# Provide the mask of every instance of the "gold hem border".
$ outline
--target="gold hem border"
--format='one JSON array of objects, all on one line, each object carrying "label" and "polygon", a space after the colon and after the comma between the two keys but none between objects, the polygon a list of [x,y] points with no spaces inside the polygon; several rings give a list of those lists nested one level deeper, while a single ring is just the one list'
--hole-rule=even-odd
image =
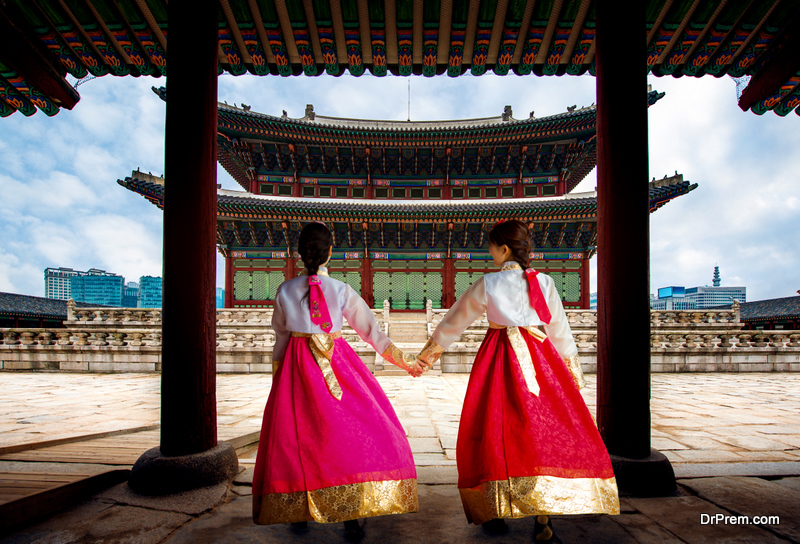
[{"label": "gold hem border", "polygon": [[551,476],[534,476],[530,477],[513,477],[506,480],[490,481],[484,482],[473,488],[458,488],[466,516],[469,522],[479,524],[497,518],[519,518],[536,515],[563,515],[600,513],[618,515],[620,511],[618,492],[615,478],[562,478]]},{"label": "gold hem border", "polygon": [[419,511],[416,478],[401,480],[390,480],[358,483],[329,487],[315,490],[284,493],[275,493],[258,496],[253,495],[253,519],[256,524],[264,525],[305,521],[313,521],[321,523],[335,523],[355,519],[385,515],[406,513]]}]

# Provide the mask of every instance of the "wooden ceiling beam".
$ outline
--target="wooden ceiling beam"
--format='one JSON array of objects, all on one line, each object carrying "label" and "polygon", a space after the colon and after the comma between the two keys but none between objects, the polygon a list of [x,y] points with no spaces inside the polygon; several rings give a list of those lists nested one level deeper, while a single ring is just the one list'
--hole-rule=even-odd
[{"label": "wooden ceiling beam", "polygon": [[722,0],[715,11],[711,16],[703,29],[687,52],[684,55],[681,64],[684,65],[689,61],[697,48],[705,42],[706,37],[713,27],[717,19],[727,4],[729,0]]},{"label": "wooden ceiling beam", "polygon": [[468,10],[468,14],[467,23],[465,31],[465,40],[464,44],[462,66],[468,62],[470,66],[472,65],[477,26],[480,4],[480,0],[470,0],[470,4]]},{"label": "wooden ceiling beam", "polygon": [[657,59],[656,64],[663,64],[665,60],[672,51],[675,45],[682,36],[685,29],[688,25],[696,9],[702,0],[694,0],[693,4],[690,7],[685,14],[678,28],[674,31],[670,40]]},{"label": "wooden ceiling beam", "polygon": [[0,12],[0,55],[7,64],[40,92],[62,107],[72,109],[80,99],[80,95],[67,83],[63,76],[65,71],[62,67],[53,65],[49,59],[53,58],[45,51],[41,51],[41,43],[38,39],[32,38],[31,34],[8,16],[7,11],[3,8]]},{"label": "wooden ceiling beam", "polygon": [[437,48],[437,64],[447,66],[449,62],[450,34],[452,15],[452,0],[446,0],[441,2],[440,11],[439,32]]},{"label": "wooden ceiling beam", "polygon": [[396,5],[394,0],[385,0],[385,45],[388,65],[398,65],[398,49]]},{"label": "wooden ceiling beam", "polygon": [[86,32],[83,27],[63,0],[57,0],[60,7],[70,20],[80,36],[82,37],[83,43],[88,45],[97,57],[98,62],[106,63],[105,57],[96,46],[91,38]]},{"label": "wooden ceiling beam", "polygon": [[108,40],[126,64],[132,67],[135,65],[131,59],[119,43],[113,33],[108,27],[106,23],[93,4],[91,0],[84,0],[92,15],[102,30]]},{"label": "wooden ceiling beam", "polygon": [[372,56],[372,43],[370,29],[369,11],[368,2],[363,1],[357,3],[359,22],[359,30],[361,45],[363,62],[365,66],[372,65],[373,61]]},{"label": "wooden ceiling beam", "polygon": [[125,26],[129,35],[131,36],[139,50],[147,59],[150,64],[155,65],[153,58],[144,46],[136,33],[132,27],[128,19],[116,1],[113,2],[113,5],[115,10]]},{"label": "wooden ceiling beam", "polygon": [[[274,65],[276,64],[276,60],[272,51],[266,31],[264,27],[263,20],[256,0],[248,0],[249,9],[257,31],[261,45],[265,52],[266,58],[268,63]],[[142,0],[137,0],[137,2],[144,1]]]},{"label": "wooden ceiling beam", "polygon": [[575,19],[569,38],[559,62],[561,64],[570,64],[575,45],[578,41],[583,31],[583,26],[591,4],[592,0],[583,0]]},{"label": "wooden ceiling beam", "polygon": [[543,39],[535,59],[535,64],[541,65],[545,63],[553,37],[559,18],[561,10],[563,4],[563,0],[555,0],[551,11],[550,16]]},{"label": "wooden ceiling beam", "polygon": [[219,0],[227,23],[242,58],[243,63],[252,65],[253,61],[245,45],[237,22],[234,16],[228,0]]},{"label": "wooden ceiling beam", "polygon": [[313,0],[303,0],[303,5],[308,25],[309,32],[309,36],[316,63],[322,66],[326,64],[322,53],[322,49],[319,37],[319,33],[313,7]]},{"label": "wooden ceiling beam", "polygon": [[666,0],[657,18],[652,27],[648,33],[647,38],[647,47],[649,48],[653,40],[657,34],[673,3],[673,0]]},{"label": "wooden ceiling beam", "polygon": [[786,40],[776,52],[775,49],[779,46],[773,42],[773,47],[763,53],[769,59],[766,64],[751,80],[739,99],[739,107],[744,111],[750,109],[754,104],[770,97],[784,84],[800,71],[800,57],[797,53],[800,48],[800,11],[798,11],[783,30]]},{"label": "wooden ceiling beam", "polygon": [[345,64],[349,65],[349,59],[347,53],[346,37],[344,32],[343,17],[339,0],[330,0],[330,5],[333,29],[336,45],[337,56],[340,67]]},{"label": "wooden ceiling beam", "polygon": [[423,8],[425,4],[421,1],[415,1],[413,6],[412,44],[412,62],[416,65],[422,65],[424,46],[424,13]]},{"label": "wooden ceiling beam", "polygon": [[289,17],[287,8],[284,0],[274,0],[274,4],[277,12],[281,29],[286,46],[289,58],[289,62],[293,64],[300,65],[301,61],[295,40],[291,21]]},{"label": "wooden ceiling beam", "polygon": [[530,24],[536,0],[528,0],[523,16],[512,61],[512,65],[518,65],[521,59],[525,44],[528,38],[530,28]]},{"label": "wooden ceiling beam", "polygon": [[505,23],[505,17],[507,12],[508,0],[498,0],[496,8],[491,37],[489,47],[487,53],[486,65],[492,65],[496,64],[499,49],[503,39],[503,34]]},{"label": "wooden ceiling beam", "polygon": [[746,50],[749,45],[758,35],[774,11],[781,2],[781,0],[774,0],[772,7],[767,12],[756,27],[752,31],[746,40],[741,45],[733,55],[727,64],[730,66],[735,64],[739,58]]},{"label": "wooden ceiling beam", "polygon": [[134,0],[153,34],[166,54],[167,46],[166,38],[155,20],[155,19],[148,7],[145,0]]}]

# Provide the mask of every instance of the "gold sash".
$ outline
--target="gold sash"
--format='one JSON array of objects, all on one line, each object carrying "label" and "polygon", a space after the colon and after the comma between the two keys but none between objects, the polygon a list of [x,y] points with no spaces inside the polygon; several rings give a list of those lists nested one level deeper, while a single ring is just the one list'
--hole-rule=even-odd
[{"label": "gold sash", "polygon": [[[536,374],[531,355],[524,338],[522,336],[518,326],[505,326],[489,322],[490,328],[500,329],[507,328],[507,334],[513,350],[518,360],[523,377],[530,392],[538,397],[540,388],[536,379]],[[523,328],[529,332],[534,338],[540,342],[544,342],[548,337],[543,332],[535,326],[528,326]]]},{"label": "gold sash", "polygon": [[309,338],[309,347],[317,363],[321,370],[327,386],[330,392],[337,400],[341,400],[342,396],[342,391],[331,364],[332,357],[335,345],[335,339],[342,337],[341,331],[337,331],[333,333],[306,333],[293,331],[291,334],[295,337]]}]

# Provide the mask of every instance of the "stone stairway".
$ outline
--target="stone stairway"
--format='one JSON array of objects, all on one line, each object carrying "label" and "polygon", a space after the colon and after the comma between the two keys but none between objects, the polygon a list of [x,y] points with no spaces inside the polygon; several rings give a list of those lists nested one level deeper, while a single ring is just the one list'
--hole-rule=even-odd
[{"label": "stone stairway", "polygon": [[[389,336],[396,345],[406,353],[416,354],[421,350],[427,340],[427,327],[426,316],[424,312],[394,312],[390,313],[389,324]],[[377,375],[408,375],[405,371],[388,362],[384,362],[383,370],[374,372]]]}]

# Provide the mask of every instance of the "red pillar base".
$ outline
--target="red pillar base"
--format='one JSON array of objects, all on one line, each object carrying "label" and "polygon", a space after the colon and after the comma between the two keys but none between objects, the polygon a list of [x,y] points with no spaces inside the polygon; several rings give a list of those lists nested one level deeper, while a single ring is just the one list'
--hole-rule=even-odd
[{"label": "red pillar base", "polygon": [[238,459],[233,447],[228,442],[220,442],[216,447],[196,454],[177,456],[164,456],[158,448],[153,448],[145,452],[137,461],[132,468],[128,484],[131,489],[143,495],[166,495],[213,485],[233,479],[238,472]]}]

